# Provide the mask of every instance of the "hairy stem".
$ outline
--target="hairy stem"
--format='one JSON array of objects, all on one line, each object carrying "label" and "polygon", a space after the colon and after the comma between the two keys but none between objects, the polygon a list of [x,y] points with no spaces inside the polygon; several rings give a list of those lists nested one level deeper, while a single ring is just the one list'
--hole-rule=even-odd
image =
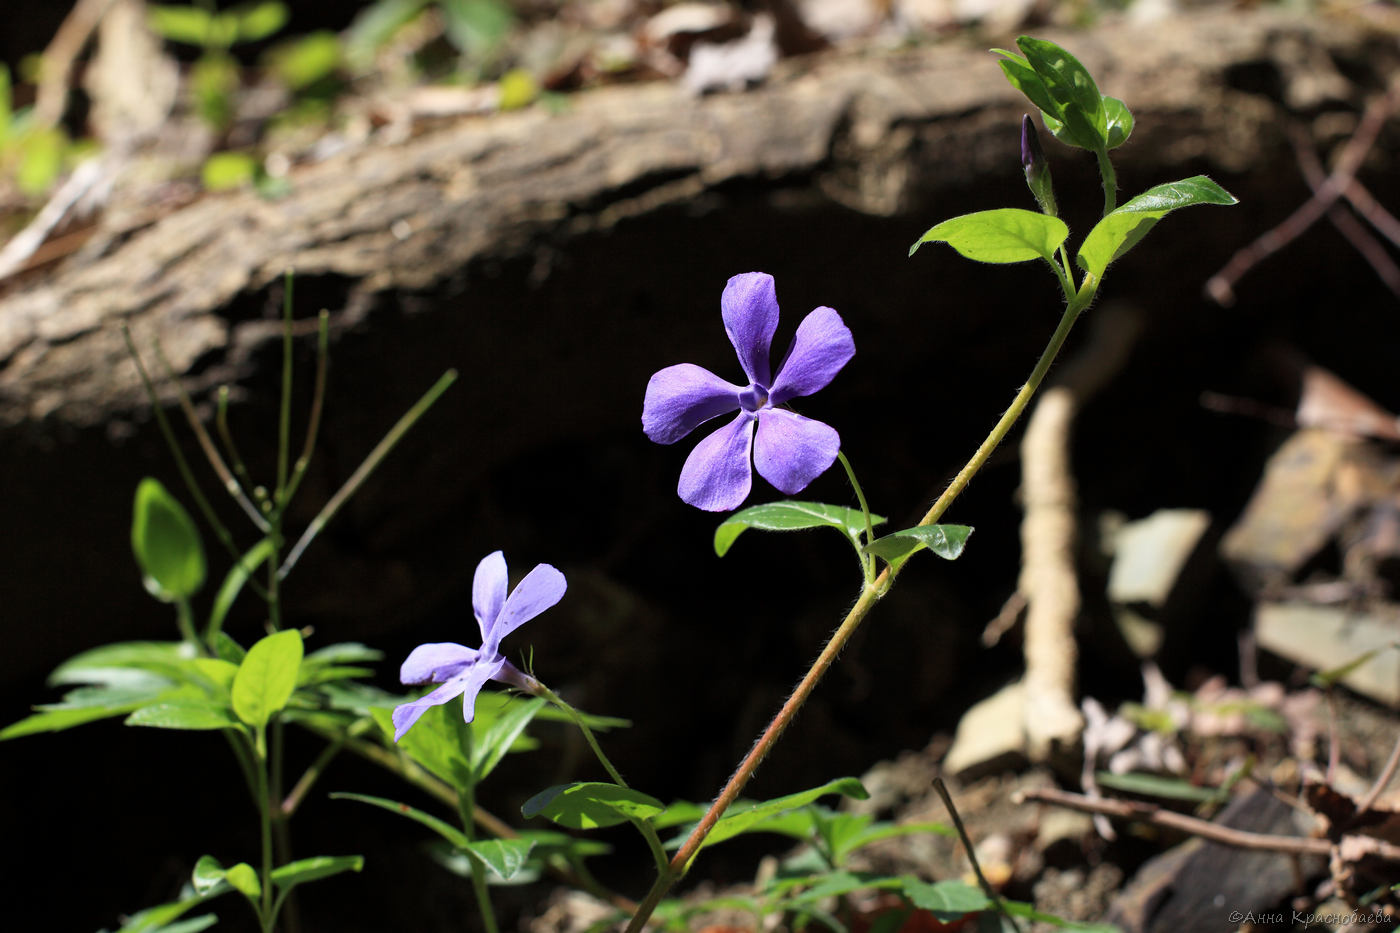
[{"label": "hairy stem", "polygon": [[[709,833],[748,783],[756,769],[791,722],[875,604],[887,590],[894,575],[888,567],[872,582],[865,584],[858,599],[805,676],[749,752],[692,833],[655,882],[627,927],[627,933],[638,933],[672,885],[683,876]],[[1092,301],[1098,284],[1087,275],[1083,286],[1069,300],[1063,316],[1031,374],[1011,404],[986,439],[918,524],[927,526],[936,522],[984,465],[1029,404],[1080,314]]]}]

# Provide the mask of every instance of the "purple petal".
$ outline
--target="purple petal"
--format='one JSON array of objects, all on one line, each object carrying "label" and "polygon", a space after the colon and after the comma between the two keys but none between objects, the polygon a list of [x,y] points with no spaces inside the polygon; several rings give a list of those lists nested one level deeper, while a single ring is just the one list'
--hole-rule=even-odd
[{"label": "purple petal", "polygon": [[726,330],[748,380],[769,387],[771,375],[769,361],[770,344],[778,323],[779,313],[773,277],[767,274],[754,272],[732,277],[727,284],[721,299],[722,315]]},{"label": "purple petal", "polygon": [[776,406],[794,397],[810,395],[827,385],[855,353],[853,337],[837,312],[829,307],[819,307],[807,315],[799,326],[786,356],[771,388],[770,403]]},{"label": "purple petal", "polygon": [[391,715],[395,730],[395,742],[399,741],[402,737],[430,707],[444,704],[459,695],[463,697],[465,723],[473,722],[475,702],[486,681],[497,675],[505,663],[503,659],[498,659],[493,662],[481,663],[472,666],[440,687],[416,701],[399,705]]},{"label": "purple petal", "polygon": [[429,682],[442,683],[458,675],[468,666],[474,663],[479,656],[477,650],[453,643],[432,643],[421,645],[413,650],[401,666],[400,679],[403,684],[419,684]]},{"label": "purple petal", "polygon": [[750,453],[753,441],[754,414],[742,411],[736,419],[703,439],[688,456],[680,476],[678,492],[684,502],[708,511],[727,511],[738,507],[748,495],[751,485]]},{"label": "purple petal", "polygon": [[661,370],[652,376],[647,386],[642,417],[643,429],[649,439],[659,444],[671,444],[682,438],[703,422],[739,407],[738,395],[744,388],[729,383],[705,369],[693,364],[678,364]]},{"label": "purple petal", "polygon": [[474,576],[472,594],[473,611],[479,625],[484,646],[507,597],[508,579],[506,563],[502,551],[496,551],[487,556],[479,563]]},{"label": "purple petal", "polygon": [[755,466],[760,474],[781,492],[791,495],[800,491],[833,464],[839,451],[840,441],[838,432],[827,425],[786,410],[769,409],[759,413],[754,455]]},{"label": "purple petal", "polygon": [[445,703],[462,693],[464,688],[463,684],[465,677],[454,678],[418,700],[400,705],[393,710],[391,718],[395,728],[395,742],[399,741],[402,737],[430,707]]},{"label": "purple petal", "polygon": [[538,564],[519,583],[506,601],[483,646],[483,650],[490,650],[494,653],[501,639],[524,623],[537,616],[557,603],[563,596],[567,587],[564,575],[550,564]]}]

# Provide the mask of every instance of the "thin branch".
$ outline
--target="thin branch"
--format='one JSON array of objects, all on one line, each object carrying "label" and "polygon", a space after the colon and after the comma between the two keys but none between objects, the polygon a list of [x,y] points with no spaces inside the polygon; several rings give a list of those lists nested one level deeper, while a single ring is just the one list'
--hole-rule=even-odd
[{"label": "thin branch", "polygon": [[1345,146],[1334,170],[1310,198],[1281,223],[1235,254],[1227,264],[1205,284],[1205,292],[1219,304],[1228,305],[1234,302],[1234,286],[1250,269],[1297,238],[1328,211],[1342,195],[1374,143],[1381,128],[1400,101],[1400,82],[1396,82],[1385,95],[1373,100],[1366,109],[1355,133]]},{"label": "thin branch", "polygon": [[935,777],[933,781],[934,788],[942,800],[952,819],[956,830],[962,842],[974,872],[984,893],[998,911],[1017,932],[1021,933],[1021,928],[1014,918],[1007,912],[1001,899],[982,871],[976,857],[974,846],[942,777]]},{"label": "thin branch", "polygon": [[265,534],[270,530],[270,525],[258,509],[247,496],[241,485],[230,471],[195,410],[192,402],[165,355],[159,341],[155,339],[153,346],[158,360],[163,368],[166,379],[174,386],[179,404],[205,455],[206,459],[217,474],[227,493],[235,500],[258,529]]},{"label": "thin branch", "polygon": [[[1126,820],[1135,820],[1178,830],[1200,838],[1237,848],[1301,855],[1331,856],[1335,843],[1326,839],[1264,834],[1235,829],[1169,810],[1145,802],[1089,798],[1051,788],[1033,788],[1018,792],[1013,798],[1013,802],[1039,801],[1085,812],[1102,814]],[[1400,861],[1400,846],[1367,836],[1370,853],[1389,861]]]},{"label": "thin branch", "polygon": [[1357,803],[1356,813],[1358,817],[1368,812],[1391,782],[1400,766],[1400,739],[1399,737],[1387,761],[1375,783]]},{"label": "thin branch", "polygon": [[[1337,229],[1371,266],[1383,283],[1400,298],[1400,268],[1391,258],[1383,245],[1348,211],[1341,204],[1334,204],[1327,210],[1327,217]],[[1325,172],[1305,132],[1297,124],[1289,123],[1289,134],[1299,166],[1310,189],[1316,194],[1326,182]],[[1388,219],[1393,225],[1395,219],[1379,205],[1353,177],[1344,187],[1342,196],[1355,205],[1352,194],[1354,188],[1368,202],[1378,227]]]}]

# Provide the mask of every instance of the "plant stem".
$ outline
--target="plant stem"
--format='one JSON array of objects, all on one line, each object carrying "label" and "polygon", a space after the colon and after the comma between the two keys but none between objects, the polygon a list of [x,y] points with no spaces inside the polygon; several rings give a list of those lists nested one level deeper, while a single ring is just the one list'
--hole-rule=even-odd
[{"label": "plant stem", "polygon": [[295,565],[307,547],[344,504],[359,488],[399,441],[457,378],[456,370],[448,370],[409,411],[404,414],[354,472],[350,478],[325,504],[290,551],[281,567],[274,570],[277,579],[284,579]]},{"label": "plant stem", "polygon": [[162,408],[158,394],[132,338],[128,326],[123,322],[119,327],[127,347],[152,407],[153,414],[185,484],[201,513],[221,543],[236,561],[240,556],[240,552],[227,529],[222,523],[199,487]]},{"label": "plant stem", "polygon": [[[876,602],[885,594],[894,576],[887,566],[874,581],[865,585],[859,597],[812,666],[731,777],[691,835],[672,858],[666,871],[660,874],[627,927],[627,933],[638,933],[669,889],[686,871],[707,835],[750,780],[754,772],[803,705]],[[929,526],[939,519],[989,458],[1023,412],[1043,380],[1078,316],[1092,301],[1098,284],[1087,275],[1083,287],[1070,299],[1059,324],[1025,384],[977,451],[918,524]]]},{"label": "plant stem", "polygon": [[[487,933],[498,933],[498,928],[491,902],[485,875],[487,869],[484,861],[468,849],[467,854],[471,867],[471,880],[484,928]],[[469,780],[457,794],[457,803],[464,833],[469,840],[475,839],[475,811],[474,786]]]},{"label": "plant stem", "polygon": [[[594,734],[578,711],[543,684],[536,680],[535,690],[548,701],[567,714],[582,733],[588,744],[615,784],[625,788],[629,786],[602,750]],[[644,819],[632,819],[632,823],[643,836],[651,852],[660,874],[668,868],[664,847],[651,823]]]},{"label": "plant stem", "polygon": [[260,876],[261,892],[259,914],[262,930],[267,933],[273,929],[275,919],[272,910],[272,891],[271,874],[273,857],[270,801],[264,727],[259,728],[254,754],[257,789],[256,795],[261,837],[261,857]]},{"label": "plant stem", "polygon": [[[865,520],[865,542],[867,546],[874,541],[872,520],[870,511],[862,488],[848,459],[842,451],[838,450],[838,458],[844,468],[860,506]],[[857,549],[866,583],[872,583],[875,577],[875,557],[862,549]]]},{"label": "plant stem", "polygon": [[942,777],[936,777],[933,782],[933,786],[945,805],[953,821],[957,833],[962,842],[975,875],[985,895],[1016,933],[1021,933],[1021,928],[1014,918],[1007,912],[1003,902],[984,874],[977,859],[974,846]]},{"label": "plant stem", "polygon": [[1104,217],[1116,208],[1116,171],[1113,166],[1111,159],[1106,149],[1101,149],[1096,152],[1097,159],[1102,181],[1104,193]]},{"label": "plant stem", "polygon": [[293,340],[292,316],[294,273],[289,268],[284,275],[283,316],[283,343],[281,385],[278,426],[276,482],[274,499],[279,510],[284,506],[287,486],[288,464],[290,453],[290,423],[293,367],[292,362]]}]

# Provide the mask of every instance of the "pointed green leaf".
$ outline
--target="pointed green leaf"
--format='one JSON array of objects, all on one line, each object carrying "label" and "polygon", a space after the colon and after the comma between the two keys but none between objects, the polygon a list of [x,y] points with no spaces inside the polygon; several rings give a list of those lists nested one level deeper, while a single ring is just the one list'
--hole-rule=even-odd
[{"label": "pointed green leaf", "polygon": [[1010,84],[1025,95],[1043,114],[1052,116],[1060,111],[1060,107],[1051,97],[1045,83],[1030,64],[1027,59],[1016,53],[1001,49],[992,49],[994,53],[1004,57],[998,63]]},{"label": "pointed green leaf", "polygon": [[250,6],[242,7],[234,11],[237,21],[237,40],[241,42],[255,42],[267,38],[282,29],[288,18],[288,10],[284,4],[275,0],[263,0]]},{"label": "pointed green leaf", "polygon": [[928,230],[910,247],[910,256],[923,244],[929,242],[945,242],[966,258],[982,262],[1003,264],[1042,259],[1053,261],[1055,252],[1068,236],[1068,228],[1062,220],[1041,213],[1018,208],[1003,208],[964,215],[941,222]]},{"label": "pointed green leaf", "polygon": [[213,646],[216,656],[237,666],[241,664],[247,653],[245,649],[224,632],[218,632],[215,637]]},{"label": "pointed green leaf", "polygon": [[1162,798],[1198,802],[1224,801],[1229,795],[1228,789],[1204,787],[1192,784],[1183,778],[1145,773],[1125,773],[1097,772],[1096,779],[1101,786],[1129,793]]},{"label": "pointed green leaf", "polygon": [[490,839],[473,841],[464,848],[479,859],[495,874],[503,881],[513,881],[527,863],[528,857],[535,844],[534,840],[522,838],[512,839]]},{"label": "pointed green leaf", "polygon": [[756,828],[765,820],[782,813],[807,805],[828,794],[839,794],[859,800],[868,799],[869,795],[858,779],[851,777],[831,781],[819,787],[750,805],[732,807],[727,815],[720,819],[713,830],[702,843],[701,849],[722,842]]},{"label": "pointed green leaf", "polygon": [[935,883],[929,883],[910,878],[904,880],[903,892],[916,907],[932,912],[940,922],[951,923],[970,913],[979,912],[991,908],[992,904],[983,892],[977,888],[960,881],[947,880]]},{"label": "pointed green leaf", "polygon": [[106,684],[114,686],[131,684],[135,682],[149,682],[151,673],[175,681],[184,679],[183,669],[195,658],[194,647],[180,642],[121,642],[98,647],[81,653],[60,664],[50,675],[47,682],[51,685],[86,683]]},{"label": "pointed green leaf", "polygon": [[[465,722],[459,700],[428,708],[415,725],[397,744],[398,749],[431,773],[460,791],[473,784],[473,769],[470,758],[474,742],[473,728]],[[374,708],[368,711],[390,740],[395,732],[390,709]]]},{"label": "pointed green leaf", "polygon": [[1085,239],[1076,258],[1080,268],[1097,279],[1101,278],[1106,267],[1137,244],[1163,216],[1176,209],[1199,204],[1234,205],[1238,200],[1206,176],[1195,176],[1190,178],[1157,186],[1132,199],[1101,219]]},{"label": "pointed green leaf", "polygon": [[346,799],[365,803],[403,816],[431,829],[455,847],[460,849],[469,846],[471,841],[461,830],[440,819],[406,804],[384,798],[354,793],[337,792],[329,795],[330,799]]},{"label": "pointed green leaf", "polygon": [[227,695],[230,691],[240,665],[220,658],[209,658],[201,657],[193,659],[190,663],[216,688],[216,694]]},{"label": "pointed green leaf", "polygon": [[192,884],[196,893],[202,896],[208,895],[216,888],[225,882],[225,870],[219,861],[210,855],[204,855],[198,859],[192,873]]},{"label": "pointed green leaf", "polygon": [[541,815],[561,825],[575,829],[588,829],[601,828],[636,819],[647,819],[663,811],[665,807],[659,800],[637,791],[614,784],[597,782],[578,782],[551,787],[535,795],[522,806],[521,811],[526,818]]},{"label": "pointed green leaf", "polygon": [[[865,530],[864,514],[859,510],[813,502],[785,500],[749,507],[733,514],[716,528],[714,544],[717,555],[723,557],[741,533],[749,528],[768,531],[788,531],[830,526],[841,531],[854,543],[859,544],[859,537]],[[872,526],[886,522],[884,517],[871,514]]]},{"label": "pointed green leaf", "polygon": [[963,525],[926,525],[904,529],[878,539],[870,544],[866,550],[889,563],[897,571],[912,554],[926,547],[938,556],[948,560],[957,559],[963,551],[967,540],[974,528]]},{"label": "pointed green leaf", "polygon": [[510,704],[501,715],[495,718],[484,728],[474,732],[475,743],[471,750],[471,761],[475,781],[479,783],[485,779],[508,752],[531,721],[547,703],[543,698],[532,697],[527,702]]},{"label": "pointed green leaf", "polygon": [[1021,35],[1016,42],[1030,66],[1041,79],[1050,98],[1058,108],[1049,112],[1064,124],[1072,138],[1064,141],[1095,151],[1106,146],[1107,138],[1106,115],[1103,96],[1086,68],[1068,51],[1050,41]]},{"label": "pointed green leaf", "polygon": [[91,722],[127,714],[142,706],[148,700],[136,700],[123,703],[73,708],[63,708],[37,712],[0,730],[0,741],[36,734],[61,731]]},{"label": "pointed green leaf", "polygon": [[241,862],[228,868],[223,875],[225,879],[231,887],[243,894],[250,900],[256,902],[261,895],[261,887],[256,870],[246,862]]},{"label": "pointed green leaf", "polygon": [[348,871],[358,872],[362,870],[364,861],[363,856],[351,855],[349,856],[320,856],[297,860],[273,869],[270,874],[271,880],[282,895],[299,884],[318,880]]},{"label": "pointed green leaf", "polygon": [[240,722],[226,705],[209,700],[187,699],[154,703],[143,706],[130,714],[125,721],[125,725],[200,731],[239,727]]},{"label": "pointed green leaf", "polygon": [[243,722],[256,728],[266,725],[271,717],[285,706],[295,687],[304,649],[300,633],[293,628],[266,636],[251,647],[239,668],[232,686],[232,703],[234,711]]},{"label": "pointed green leaf", "polygon": [[158,599],[169,602],[187,598],[197,592],[204,582],[206,570],[204,553],[194,522],[179,503],[158,480],[148,477],[140,482],[134,499],[131,541],[134,554],[142,572],[147,590]]},{"label": "pointed green leaf", "polygon": [[1120,146],[1127,141],[1131,134],[1135,123],[1134,118],[1124,102],[1117,98],[1107,96],[1103,97],[1107,124],[1107,148],[1111,150]]}]

